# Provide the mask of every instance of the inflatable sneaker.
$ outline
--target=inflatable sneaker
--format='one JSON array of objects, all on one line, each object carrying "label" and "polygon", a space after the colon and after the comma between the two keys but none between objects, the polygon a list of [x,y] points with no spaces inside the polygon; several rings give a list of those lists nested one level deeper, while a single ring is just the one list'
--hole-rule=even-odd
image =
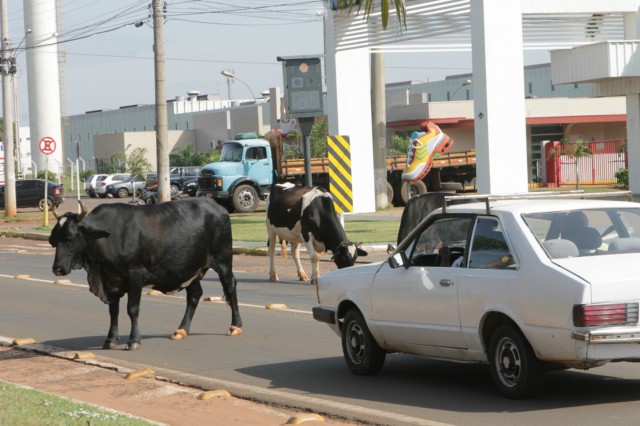
[{"label": "inflatable sneaker", "polygon": [[408,150],[407,163],[402,175],[403,180],[413,181],[423,179],[431,169],[433,159],[447,152],[453,144],[453,140],[447,135],[434,123],[430,121],[421,127],[426,127],[427,132],[414,132],[411,137],[411,142]]}]

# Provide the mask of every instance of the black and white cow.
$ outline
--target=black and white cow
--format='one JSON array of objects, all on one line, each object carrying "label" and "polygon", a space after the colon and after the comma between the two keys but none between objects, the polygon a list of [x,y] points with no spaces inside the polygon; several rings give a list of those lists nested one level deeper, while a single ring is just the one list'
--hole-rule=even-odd
[{"label": "black and white cow", "polygon": [[57,222],[50,235],[49,242],[56,250],[52,271],[56,276],[67,275],[74,269],[85,269],[91,292],[109,305],[110,327],[103,349],[115,349],[119,338],[118,325],[119,301],[127,293],[127,312],[131,321],[131,330],[126,349],[133,350],[139,348],[141,338],[138,326],[138,318],[143,287],[151,287],[165,293],[186,289],[187,306],[184,316],[172,339],[177,340],[185,338],[189,332],[192,318],[203,293],[200,281],[210,267],[218,273],[226,300],[233,311],[228,335],[238,335],[242,332],[236,292],[237,282],[232,271],[232,234],[230,220],[226,210],[210,199],[201,197],[155,205],[137,206],[122,203],[99,205],[89,215],[83,204],[81,214],[69,213],[57,217]]},{"label": "black and white cow", "polygon": [[267,217],[266,221],[269,244],[270,270],[269,275],[271,280],[278,280],[274,262],[275,246],[279,238],[291,243],[292,247],[291,251],[297,268],[299,280],[304,281],[310,280],[302,267],[299,255],[300,244],[304,243],[309,254],[312,265],[311,283],[316,285],[319,274],[319,264],[320,254],[330,250],[333,254],[332,258],[338,268],[353,266],[358,256],[366,256],[367,252],[348,240],[345,232],[337,217],[330,192],[318,187],[309,187],[286,183],[272,185],[267,204]]}]

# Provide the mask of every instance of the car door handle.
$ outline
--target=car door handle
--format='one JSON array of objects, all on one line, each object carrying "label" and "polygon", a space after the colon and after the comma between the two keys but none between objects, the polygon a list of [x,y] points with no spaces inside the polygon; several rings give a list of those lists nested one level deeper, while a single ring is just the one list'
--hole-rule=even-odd
[{"label": "car door handle", "polygon": [[453,281],[449,279],[441,279],[439,283],[441,286],[448,287],[453,285]]}]

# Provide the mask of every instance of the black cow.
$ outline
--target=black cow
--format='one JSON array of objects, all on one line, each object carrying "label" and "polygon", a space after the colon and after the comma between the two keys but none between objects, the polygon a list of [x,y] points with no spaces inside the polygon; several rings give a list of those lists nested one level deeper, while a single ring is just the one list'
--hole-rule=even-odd
[{"label": "black cow", "polygon": [[[402,214],[401,221],[397,237],[397,245],[430,213],[436,209],[444,206],[445,196],[451,196],[455,194],[444,192],[432,192],[413,197],[408,200]],[[477,202],[479,200],[472,198],[462,198],[460,199],[454,199],[450,200],[449,205]]]},{"label": "black cow", "polygon": [[353,266],[358,256],[366,256],[367,252],[348,240],[345,232],[337,217],[330,193],[321,188],[295,185],[288,183],[272,185],[267,206],[267,217],[266,221],[268,234],[270,263],[270,270],[269,275],[271,280],[278,280],[274,262],[275,245],[278,239],[282,239],[291,243],[292,247],[291,251],[297,268],[299,279],[306,282],[309,278],[302,267],[299,255],[300,244],[304,243],[309,254],[312,265],[311,283],[316,285],[319,274],[319,254],[331,250],[333,254],[332,258],[338,268]]},{"label": "black cow", "polygon": [[200,281],[210,267],[218,273],[226,300],[232,311],[232,320],[228,335],[240,335],[242,322],[239,314],[236,291],[237,282],[232,271],[232,234],[230,220],[226,210],[210,199],[203,197],[153,205],[137,206],[122,203],[99,205],[89,215],[83,204],[81,214],[69,213],[57,217],[57,222],[50,235],[49,242],[56,250],[52,271],[56,275],[67,275],[74,269],[85,269],[91,292],[109,305],[110,327],[103,349],[115,349],[119,338],[118,327],[119,302],[121,297],[128,295],[127,312],[131,320],[131,330],[126,350],[139,349],[141,339],[138,322],[142,288],[146,286],[168,293],[186,288],[187,307],[183,318],[172,339],[177,340],[185,338],[189,332],[192,318],[203,293]]}]

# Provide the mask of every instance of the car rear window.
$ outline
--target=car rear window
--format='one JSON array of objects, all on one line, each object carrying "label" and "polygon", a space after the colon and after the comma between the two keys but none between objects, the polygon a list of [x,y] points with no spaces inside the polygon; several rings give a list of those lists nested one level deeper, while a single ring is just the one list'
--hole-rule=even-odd
[{"label": "car rear window", "polygon": [[560,258],[595,255],[607,255],[625,252],[640,252],[640,208],[602,208],[600,209],[590,209],[563,211],[555,211],[524,214],[523,219],[551,258]]}]

